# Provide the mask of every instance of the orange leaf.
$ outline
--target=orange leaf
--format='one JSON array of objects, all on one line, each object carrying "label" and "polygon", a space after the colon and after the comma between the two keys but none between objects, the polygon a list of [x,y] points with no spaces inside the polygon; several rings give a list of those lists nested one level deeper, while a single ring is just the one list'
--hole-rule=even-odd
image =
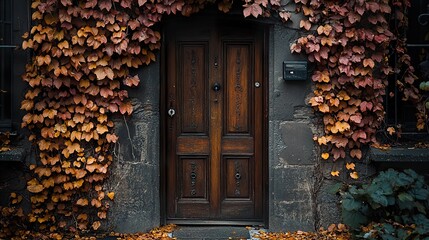
[{"label": "orange leaf", "polygon": [[393,135],[396,131],[394,127],[389,127],[388,126],[387,131],[389,134],[389,135]]},{"label": "orange leaf", "polygon": [[98,124],[97,123],[96,130],[98,134],[105,134],[103,133],[108,132],[108,127],[106,125]]},{"label": "orange leaf", "polygon": [[79,214],[77,218],[77,220],[86,221],[88,218],[87,214]]},{"label": "orange leaf", "polygon": [[53,109],[45,109],[43,112],[43,117],[46,117],[50,119],[54,119],[54,118],[57,114],[57,110]]},{"label": "orange leaf", "polygon": [[51,169],[49,168],[38,167],[33,171],[37,174],[38,174],[39,177],[45,176],[48,177],[51,175]]},{"label": "orange leaf", "polygon": [[326,153],[322,153],[321,156],[324,160],[327,160],[329,158],[330,154],[325,152]]},{"label": "orange leaf", "polygon": [[44,190],[44,186],[39,183],[34,177],[33,179],[27,182],[27,190],[32,193],[38,193]]},{"label": "orange leaf", "polygon": [[42,185],[46,188],[53,187],[55,185],[55,181],[54,181],[53,177],[51,177],[42,181]]},{"label": "orange leaf", "polygon": [[105,211],[101,211],[97,213],[97,216],[101,219],[106,219],[107,215]]},{"label": "orange leaf", "polygon": [[355,171],[351,173],[350,172],[350,177],[354,179],[358,179],[359,177],[358,173]]},{"label": "orange leaf", "polygon": [[89,202],[88,201],[86,198],[80,198],[76,203],[77,205],[82,206],[87,206]]},{"label": "orange leaf", "polygon": [[330,34],[332,30],[332,26],[331,26],[327,24],[323,26],[319,26],[317,29],[318,34],[320,35],[325,34],[326,36],[330,36],[328,35]]},{"label": "orange leaf", "polygon": [[311,23],[307,20],[301,20],[300,23],[300,28],[303,28],[307,30],[307,31],[310,30],[311,26]]},{"label": "orange leaf", "polygon": [[366,59],[364,59],[363,62],[363,66],[365,67],[369,66],[370,68],[374,68],[375,64],[373,60],[368,58]]},{"label": "orange leaf", "polygon": [[329,112],[329,108],[330,109],[328,105],[324,103],[324,104],[319,105],[318,107],[319,111],[325,113]]},{"label": "orange leaf", "polygon": [[106,136],[106,140],[109,142],[116,143],[118,139],[118,137],[114,134],[107,134]]},{"label": "orange leaf", "polygon": [[34,106],[34,102],[31,100],[23,100],[21,103],[21,108],[19,108],[27,111],[30,111]]},{"label": "orange leaf", "polygon": [[108,192],[107,195],[110,200],[114,200],[115,194],[114,192]]},{"label": "orange leaf", "polygon": [[97,230],[101,225],[102,224],[98,221],[94,221],[96,222],[93,222],[92,227],[94,230]]},{"label": "orange leaf", "polygon": [[94,198],[94,199],[91,200],[91,205],[97,207],[95,208],[100,208],[102,204],[100,200],[99,202],[99,200]]},{"label": "orange leaf", "polygon": [[338,171],[331,171],[331,175],[334,176],[339,177],[340,172]]},{"label": "orange leaf", "polygon": [[355,164],[353,163],[346,163],[346,169],[349,170],[354,170],[355,168]]}]

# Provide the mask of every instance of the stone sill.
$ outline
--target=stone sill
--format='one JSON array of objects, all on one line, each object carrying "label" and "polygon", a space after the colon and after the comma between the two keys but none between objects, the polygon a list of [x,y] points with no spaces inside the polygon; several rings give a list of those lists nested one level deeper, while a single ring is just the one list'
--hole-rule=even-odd
[{"label": "stone sill", "polygon": [[388,162],[396,163],[422,163],[426,164],[429,163],[429,148],[415,148],[395,147],[385,150],[383,150],[371,147],[370,150],[370,161],[378,163],[390,163]]},{"label": "stone sill", "polygon": [[24,157],[25,159],[26,151],[24,147],[13,147],[12,149],[8,151],[0,152],[0,162],[23,162]]}]

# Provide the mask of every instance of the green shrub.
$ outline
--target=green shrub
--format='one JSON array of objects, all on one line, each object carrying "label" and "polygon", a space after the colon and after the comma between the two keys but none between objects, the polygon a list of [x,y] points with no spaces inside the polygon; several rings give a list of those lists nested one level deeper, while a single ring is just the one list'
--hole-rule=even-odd
[{"label": "green shrub", "polygon": [[367,229],[366,234],[361,232],[360,236],[369,239],[422,239],[429,236],[429,221],[428,217],[429,203],[429,186],[424,182],[424,177],[411,170],[406,170],[401,172],[390,169],[381,173],[368,184],[359,187],[353,186],[349,187],[348,190],[342,193],[342,215],[344,223],[355,229],[373,222]]}]

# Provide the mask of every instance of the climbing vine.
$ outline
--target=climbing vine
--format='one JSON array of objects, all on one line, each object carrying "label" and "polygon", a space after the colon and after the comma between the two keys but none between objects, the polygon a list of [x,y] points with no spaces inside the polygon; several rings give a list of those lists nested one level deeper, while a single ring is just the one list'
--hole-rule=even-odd
[{"label": "climbing vine", "polygon": [[[219,11],[228,12],[234,3],[229,0],[214,1],[198,0],[34,0],[32,4],[34,25],[24,37],[23,48],[34,50],[33,60],[27,65],[23,79],[30,85],[21,106],[28,113],[23,117],[22,126],[31,130],[30,140],[37,146],[37,163],[30,166],[35,175],[26,185],[31,194],[32,210],[28,217],[29,221],[37,225],[39,229],[53,232],[63,230],[72,232],[91,229],[97,230],[106,217],[110,201],[114,200],[115,193],[104,189],[103,182],[108,176],[109,167],[113,160],[110,148],[119,139],[113,132],[112,114],[131,115],[133,108],[128,98],[128,89],[137,86],[141,81],[138,75],[132,74],[133,70],[155,61],[155,51],[159,49],[161,35],[156,29],[163,16],[170,14],[180,14],[188,16],[199,11],[209,4],[216,3]],[[317,137],[317,141],[325,150],[321,157],[334,159],[345,158],[347,154],[356,159],[362,159],[362,146],[375,141],[375,133],[382,123],[384,111],[382,105],[387,75],[393,71],[388,60],[389,46],[396,35],[389,30],[388,16],[393,12],[388,0],[355,0],[345,1],[295,0],[297,9],[308,18],[300,22],[301,28],[311,32],[306,36],[298,39],[291,47],[292,52],[305,52],[316,67],[312,79],[315,83],[314,94],[309,103],[318,111],[323,114],[324,134]],[[242,2],[244,17],[264,17],[275,16],[286,22],[290,19],[292,12],[286,9],[279,0],[246,0]],[[351,162],[346,165],[352,178],[359,178]],[[408,1],[392,1],[399,6]],[[331,172],[336,176],[340,172]]]},{"label": "climbing vine", "polygon": [[[420,100],[418,89],[413,85],[416,78],[409,57],[406,53],[405,38],[402,33],[407,21],[404,11],[411,4],[406,0],[337,1],[295,0],[301,12],[308,18],[300,21],[300,27],[310,31],[310,34],[300,38],[291,47],[292,52],[305,52],[308,56],[309,61],[315,63],[315,70],[311,78],[315,84],[314,95],[309,102],[315,110],[323,115],[324,133],[314,138],[324,150],[320,157],[326,160],[330,158],[334,160],[343,159],[349,156],[356,161],[363,158],[362,146],[377,142],[375,137],[377,131],[382,125],[384,118],[383,102],[388,76],[394,72],[401,72],[403,77],[395,81],[403,95],[405,101],[411,100],[416,102]],[[354,162],[350,161],[345,164],[350,177],[354,179],[359,178]],[[399,54],[399,60],[392,62],[390,56],[392,43],[396,44],[393,51]],[[332,170],[331,176],[339,176],[340,170]]]},{"label": "climbing vine", "polygon": [[160,21],[162,14],[181,10],[185,3],[178,1],[163,1],[159,2],[94,0],[90,1],[49,0],[32,2],[33,11],[32,18],[36,23],[23,43],[23,48],[33,48],[35,55],[31,63],[27,65],[24,79],[31,87],[22,103],[22,108],[28,112],[23,118],[22,127],[26,127],[32,131],[30,138],[38,146],[38,163],[30,167],[37,176],[28,182],[27,188],[31,193],[32,211],[29,215],[29,221],[38,223],[41,229],[48,228],[52,231],[62,228],[72,231],[88,229],[88,223],[96,231],[102,223],[98,220],[105,219],[110,200],[114,200],[114,193],[104,190],[102,183],[108,176],[108,168],[112,161],[111,146],[119,138],[112,132],[113,124],[109,115],[117,112],[127,115],[132,114],[132,106],[128,99],[127,87],[137,86],[140,81],[139,76],[130,74],[130,69],[146,65],[155,60],[154,51],[160,48],[160,33],[150,28],[156,23]]},{"label": "climbing vine", "polygon": [[[196,12],[213,2],[208,1],[156,0],[34,0],[31,5],[34,24],[29,33],[24,36],[23,49],[32,49],[34,53],[33,59],[26,67],[26,71],[23,78],[30,86],[20,107],[28,113],[23,118],[22,125],[31,131],[30,139],[37,147],[37,163],[30,166],[35,176],[27,182],[27,189],[31,194],[32,210],[28,217],[29,222],[36,224],[39,229],[52,231],[65,230],[73,232],[90,229],[97,230],[101,225],[101,220],[106,218],[110,200],[114,200],[115,193],[103,188],[103,182],[108,176],[108,169],[113,159],[110,149],[119,138],[113,133],[114,124],[110,116],[118,112],[124,115],[131,115],[133,108],[128,98],[128,88],[137,86],[140,81],[139,76],[131,74],[131,69],[136,69],[155,60],[154,52],[160,48],[160,34],[156,29],[156,23],[160,22],[163,15],[180,13],[186,16]],[[276,9],[280,9],[280,0],[244,2],[243,15],[248,16],[268,16]],[[232,1],[221,1],[218,5],[219,11],[228,12],[232,5]],[[279,10],[279,16],[287,21],[289,14]]]}]

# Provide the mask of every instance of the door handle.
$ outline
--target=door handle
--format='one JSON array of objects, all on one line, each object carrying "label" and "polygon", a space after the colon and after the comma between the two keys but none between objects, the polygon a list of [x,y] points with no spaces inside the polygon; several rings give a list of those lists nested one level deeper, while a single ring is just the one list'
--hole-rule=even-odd
[{"label": "door handle", "polygon": [[171,108],[168,110],[168,114],[171,118],[172,117],[175,115],[175,110]]}]

